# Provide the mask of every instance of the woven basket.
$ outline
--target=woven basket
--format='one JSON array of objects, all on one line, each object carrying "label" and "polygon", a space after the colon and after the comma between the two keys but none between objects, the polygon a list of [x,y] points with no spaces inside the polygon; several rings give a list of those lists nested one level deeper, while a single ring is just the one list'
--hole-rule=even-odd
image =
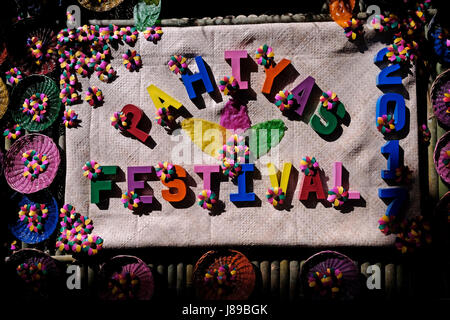
[{"label": "woven basket", "polygon": [[444,154],[445,150],[450,150],[450,131],[449,131],[440,138],[437,143],[434,152],[434,157],[433,155],[434,163],[437,172],[442,179],[444,181],[448,184],[450,184],[450,168],[446,167],[446,166],[442,161]]},{"label": "woven basket", "polygon": [[[41,242],[49,238],[56,228],[58,223],[59,211],[57,203],[54,197],[53,197],[47,192],[43,192],[30,197],[23,195],[16,207],[16,211],[10,213],[14,216],[10,218],[15,222],[8,225],[8,228],[15,237],[24,243],[33,244]],[[48,210],[48,215],[43,224],[43,232],[36,232],[30,231],[27,227],[27,223],[19,220],[18,215],[21,206],[27,204],[45,204]]]},{"label": "woven basket", "polygon": [[[59,97],[59,87],[51,78],[40,75],[33,75],[19,82],[12,92],[11,107],[12,116],[15,122],[25,129],[34,132],[36,132],[44,130],[53,124],[53,122],[57,119],[61,109],[61,101]],[[43,93],[47,95],[48,101],[47,111],[44,120],[40,122],[33,121],[31,117],[25,113],[22,112],[22,106],[25,100],[26,99],[37,93]]]},{"label": "woven basket", "polygon": [[7,110],[9,102],[9,97],[7,88],[5,84],[1,78],[0,79],[0,119],[2,118]]},{"label": "woven basket", "polygon": [[108,281],[115,272],[121,273],[122,272],[133,272],[139,280],[139,286],[136,293],[135,300],[150,300],[154,292],[154,281],[152,273],[149,267],[140,259],[134,256],[122,255],[114,257],[109,261],[104,264],[101,268],[99,276],[100,276],[99,297],[103,300],[114,300],[115,298],[108,286]]},{"label": "woven basket", "polygon": [[[254,290],[256,276],[253,266],[249,260],[240,252],[234,250],[214,251],[214,250],[206,253],[198,260],[194,268],[193,275],[193,281],[196,291],[197,297],[202,300],[247,300]],[[210,268],[217,268],[225,264],[232,265],[237,270],[236,278],[232,283],[231,287],[226,290],[220,291],[214,286],[208,285],[204,280],[205,275]]]},{"label": "woven basket", "polygon": [[431,87],[431,97],[433,108],[434,113],[439,123],[447,128],[450,128],[450,113],[446,113],[447,107],[446,103],[443,101],[444,93],[447,93],[450,88],[450,69],[447,69],[446,71],[437,76],[433,83]]},{"label": "woven basket", "polygon": [[[4,166],[5,166],[4,172],[7,181],[10,187],[18,192],[27,194],[36,192],[49,186],[56,176],[60,162],[60,156],[58,148],[51,138],[40,134],[29,134],[17,140],[6,154]],[[34,180],[30,180],[26,177],[23,176],[24,166],[22,159],[22,154],[30,150],[36,150],[38,153],[47,155],[49,163],[45,171],[39,174]]]},{"label": "woven basket", "polygon": [[98,1],[92,0],[78,0],[79,3],[85,8],[89,10],[100,12],[103,12],[108,11],[114,8],[123,2],[123,0],[108,0],[99,4]]}]

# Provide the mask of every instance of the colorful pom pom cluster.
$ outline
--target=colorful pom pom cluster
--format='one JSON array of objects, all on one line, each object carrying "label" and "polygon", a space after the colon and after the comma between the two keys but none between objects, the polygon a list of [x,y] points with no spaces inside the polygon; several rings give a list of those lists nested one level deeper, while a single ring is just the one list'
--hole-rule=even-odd
[{"label": "colorful pom pom cluster", "polygon": [[130,210],[134,210],[138,208],[139,207],[140,199],[139,195],[133,190],[132,191],[128,191],[123,194],[122,193],[121,202],[123,203],[124,207],[129,209]]},{"label": "colorful pom pom cluster", "polygon": [[141,55],[137,54],[136,50],[132,50],[128,49],[126,53],[122,55],[123,60],[123,64],[129,71],[133,71],[138,70],[142,65]]},{"label": "colorful pom pom cluster", "polygon": [[339,101],[339,99],[335,93],[331,91],[326,91],[328,92],[323,92],[320,98],[320,101],[323,107],[327,108],[327,110],[331,110],[337,106]]},{"label": "colorful pom pom cluster", "polygon": [[319,167],[319,164],[315,158],[316,157],[312,157],[306,156],[305,158],[304,156],[300,162],[300,168],[303,173],[307,176],[314,176]]},{"label": "colorful pom pom cluster", "polygon": [[241,171],[241,164],[249,160],[250,153],[250,149],[245,143],[245,137],[235,134],[230,136],[225,145],[218,151],[219,155],[218,159],[221,161],[221,168],[224,175],[234,179]]},{"label": "colorful pom pom cluster", "polygon": [[37,38],[37,37],[33,36],[33,37],[27,39],[27,46],[30,53],[35,60],[35,63],[40,66],[44,59],[46,59],[50,58],[51,54],[53,53],[53,49],[51,48],[44,48],[43,45],[42,41]]},{"label": "colorful pom pom cluster", "polygon": [[286,90],[284,91],[279,91],[279,93],[275,95],[275,105],[282,111],[291,109],[295,102],[294,96],[290,91]]},{"label": "colorful pom pom cluster", "polygon": [[84,176],[91,180],[94,180],[98,178],[102,171],[102,167],[95,161],[91,161],[93,160],[86,162],[84,166],[82,168],[83,172],[83,176]]},{"label": "colorful pom pom cluster", "polygon": [[16,268],[16,272],[19,277],[28,285],[29,285],[32,290],[37,293],[40,289],[43,283],[45,283],[48,272],[46,269],[45,265],[40,262],[33,261],[31,262],[19,264]]},{"label": "colorful pom pom cluster", "polygon": [[29,98],[25,99],[22,108],[22,112],[28,115],[32,116],[32,121],[41,122],[44,120],[47,111],[46,109],[48,105],[48,98],[46,94],[42,93],[35,93]]},{"label": "colorful pom pom cluster", "polygon": [[443,100],[447,107],[446,113],[450,113],[450,90],[449,88],[445,94],[444,92],[444,96]]},{"label": "colorful pom pom cluster", "polygon": [[96,255],[103,247],[103,239],[96,235],[91,235],[93,228],[93,221],[86,216],[82,216],[81,214],[77,213],[75,207],[69,204],[65,204],[60,210],[60,234],[56,242],[56,247],[59,251],[67,253],[84,253],[88,255]]},{"label": "colorful pom pom cluster", "polygon": [[120,28],[119,33],[119,34],[123,41],[127,43],[127,44],[131,44],[135,43],[139,34],[139,32],[136,27],[132,27],[129,26],[125,27]]},{"label": "colorful pom pom cluster", "polygon": [[343,273],[339,269],[335,268],[329,268],[323,273],[318,271],[313,273],[310,273],[308,277],[308,283],[309,287],[315,290],[320,296],[324,297],[328,297],[335,298],[339,294],[341,285],[343,280]]},{"label": "colorful pom pom cluster", "polygon": [[351,20],[344,22],[344,32],[346,36],[348,39],[353,41],[355,40],[362,35],[364,31],[362,22],[358,19],[352,18]]},{"label": "colorful pom pom cluster", "polygon": [[66,128],[71,128],[76,127],[78,120],[78,114],[73,110],[69,108],[70,109],[65,110],[62,119],[63,123]]},{"label": "colorful pom pom cluster", "polygon": [[162,107],[157,109],[155,119],[159,125],[163,126],[164,127],[172,127],[174,124],[174,116],[171,114],[169,109],[165,107]]},{"label": "colorful pom pom cluster", "polygon": [[411,183],[412,179],[412,172],[409,168],[408,166],[403,166],[403,165],[395,169],[395,176],[396,174],[395,182],[398,184],[407,184]]},{"label": "colorful pom pom cluster", "polygon": [[97,87],[95,86],[93,86],[88,88],[88,91],[85,92],[86,98],[85,96],[85,100],[89,103],[90,106],[94,107],[98,106],[102,103],[104,98],[103,95],[102,91]]},{"label": "colorful pom pom cluster", "polygon": [[388,235],[392,233],[396,233],[398,230],[398,223],[396,223],[396,220],[394,216],[389,216],[384,214],[378,221],[379,227],[378,227],[381,232],[386,235]]},{"label": "colorful pom pom cluster", "polygon": [[168,182],[175,178],[176,172],[175,166],[171,163],[170,163],[166,161],[164,162],[160,162],[155,166],[155,170],[158,177],[163,182]]},{"label": "colorful pom pom cluster", "polygon": [[340,186],[335,186],[330,191],[329,189],[328,194],[327,201],[328,201],[333,204],[334,207],[338,207],[343,205],[348,199],[348,192],[344,187]]},{"label": "colorful pom pom cluster", "polygon": [[403,253],[410,253],[423,246],[431,244],[432,240],[430,223],[428,221],[424,220],[423,216],[418,216],[408,220],[404,220],[400,225],[400,231],[397,235],[395,242],[396,248]]},{"label": "colorful pom pom cluster", "polygon": [[267,201],[275,207],[277,207],[279,205],[283,205],[286,198],[286,196],[281,187],[271,187],[267,190],[266,195]]},{"label": "colorful pom pom cluster", "polygon": [[224,264],[219,266],[219,268],[210,268],[205,275],[204,279],[205,283],[211,283],[211,284],[215,283],[219,285],[220,286],[225,286],[229,285],[237,279],[237,271],[235,267],[233,265],[229,264]]},{"label": "colorful pom pom cluster", "polygon": [[110,118],[111,122],[111,125],[116,129],[118,129],[122,131],[125,131],[129,125],[127,121],[128,121],[127,116],[121,111],[119,112],[114,112],[113,116]]},{"label": "colorful pom pom cluster", "polygon": [[394,121],[395,121],[393,115],[389,114],[390,115],[381,115],[383,116],[377,118],[377,122],[378,126],[377,127],[378,131],[382,132],[383,134],[388,133],[389,133],[395,130],[395,126]]},{"label": "colorful pom pom cluster", "polygon": [[132,272],[128,272],[122,271],[121,273],[115,272],[111,277],[108,282],[108,287],[114,298],[118,300],[131,300],[136,298],[137,291],[139,287],[140,282],[138,277]]},{"label": "colorful pom pom cluster", "polygon": [[112,67],[112,65],[104,60],[100,61],[102,62],[96,64],[94,68],[97,74],[98,78],[102,81],[107,83],[113,80],[116,74],[115,70]]},{"label": "colorful pom pom cluster", "polygon": [[169,61],[168,64],[170,71],[171,71],[176,74],[185,74],[187,71],[187,66],[186,59],[184,56],[178,55],[173,55],[175,56],[171,56]]},{"label": "colorful pom pom cluster", "polygon": [[21,71],[17,68],[16,67],[12,68],[8,71],[5,72],[5,76],[6,82],[10,85],[15,85],[17,84],[23,79]]},{"label": "colorful pom pom cluster", "polygon": [[37,178],[38,178],[39,174],[43,173],[47,168],[49,161],[46,154],[41,154],[34,150],[30,149],[22,154],[22,161],[24,165],[24,169],[23,176],[28,179],[32,181]]},{"label": "colorful pom pom cluster", "polygon": [[258,64],[262,65],[266,68],[268,68],[274,64],[274,53],[273,49],[266,44],[263,44],[265,45],[259,47],[256,51],[255,54],[255,58]]},{"label": "colorful pom pom cluster", "polygon": [[199,206],[205,209],[211,210],[216,202],[216,199],[217,197],[215,193],[208,189],[204,189],[199,193],[197,198]]},{"label": "colorful pom pom cluster", "polygon": [[147,27],[145,31],[143,32],[144,36],[147,41],[151,41],[155,43],[159,41],[161,38],[163,34],[163,31],[161,27],[159,26],[154,26],[150,27]]},{"label": "colorful pom pom cluster", "polygon": [[15,124],[15,125],[9,128],[6,128],[3,133],[3,136],[7,138],[9,140],[14,140],[21,136],[22,134],[22,128],[17,124]]},{"label": "colorful pom pom cluster", "polygon": [[411,43],[408,43],[400,37],[394,39],[393,44],[387,47],[388,51],[387,50],[386,56],[388,60],[394,63],[402,63],[407,62],[416,58],[414,53],[417,49],[418,46],[416,42],[412,41]]},{"label": "colorful pom pom cluster", "polygon": [[449,150],[445,150],[443,154],[442,161],[444,165],[448,168],[450,168],[450,148]]},{"label": "colorful pom pom cluster", "polygon": [[236,93],[239,89],[239,85],[237,80],[232,76],[233,77],[229,77],[225,76],[224,78],[219,81],[219,90],[225,95],[232,95]]},{"label": "colorful pom pom cluster", "polygon": [[19,213],[18,213],[20,221],[27,223],[27,228],[30,232],[34,232],[38,233],[43,232],[45,220],[47,219],[48,215],[48,210],[45,204],[24,204],[20,209]]},{"label": "colorful pom pom cluster", "polygon": [[431,137],[431,133],[429,129],[426,124],[422,124],[422,127],[421,125],[420,129],[422,136],[422,141],[426,143],[430,141]]}]

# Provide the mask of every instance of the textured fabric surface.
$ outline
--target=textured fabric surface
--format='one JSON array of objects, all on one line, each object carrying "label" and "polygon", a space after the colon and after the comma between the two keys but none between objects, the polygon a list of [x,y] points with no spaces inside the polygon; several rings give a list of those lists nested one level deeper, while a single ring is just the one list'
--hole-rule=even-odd
[{"label": "textured fabric surface", "polygon": [[[373,62],[373,56],[385,45],[374,40],[374,34],[367,31],[364,53],[346,39],[341,28],[333,22],[165,28],[162,40],[157,44],[146,41],[141,33],[134,48],[142,55],[143,67],[138,73],[125,70],[120,55],[127,50],[127,46],[119,46],[118,50],[114,50],[112,63],[119,77],[111,84],[104,84],[94,76],[89,79],[81,79],[84,92],[90,84],[100,87],[105,96],[104,106],[94,109],[85,103],[73,107],[82,121],[80,128],[67,130],[67,171],[66,202],[73,204],[80,213],[87,214],[94,220],[95,233],[103,236],[105,248],[128,248],[158,246],[228,245],[383,246],[393,243],[393,236],[384,236],[378,229],[378,220],[384,213],[387,206],[378,196],[378,188],[389,187],[380,177],[380,170],[386,169],[386,161],[379,149],[387,142],[375,126],[376,101],[383,92],[376,87],[376,77],[380,69]],[[126,174],[128,166],[156,165],[158,161],[170,160],[184,167],[192,179],[191,193],[196,196],[203,188],[203,179],[193,171],[193,164],[218,163],[194,145],[186,133],[171,136],[153,121],[155,108],[146,88],[152,83],[182,103],[192,116],[219,123],[222,109],[228,98],[202,93],[205,108],[199,108],[189,99],[181,79],[169,71],[167,63],[171,55],[180,54],[188,57],[189,67],[193,72],[198,71],[193,57],[200,54],[211,70],[216,83],[225,75],[231,75],[231,67],[224,57],[224,50],[247,50],[252,59],[257,47],[265,43],[273,47],[276,61],[286,58],[292,60],[292,67],[276,81],[275,86],[291,89],[308,76],[312,76],[321,90],[334,90],[344,104],[350,119],[348,126],[342,124],[342,133],[338,139],[331,141],[324,140],[303,120],[288,120],[261,92],[265,76],[263,68],[249,61],[243,63],[243,74],[251,71],[249,85],[255,93],[255,100],[249,100],[248,111],[252,125],[272,119],[283,119],[288,129],[281,143],[269,153],[255,162],[254,192],[261,201],[260,206],[239,208],[229,200],[229,193],[237,193],[237,186],[230,182],[221,182],[219,197],[225,204],[225,211],[213,217],[195,203],[187,208],[176,208],[162,198],[160,190],[165,189],[160,181],[147,181],[161,207],[141,216],[123,208],[118,194],[110,200],[106,209],[90,203],[90,183],[82,174],[81,166],[88,160],[95,160],[104,165],[118,165],[126,176],[115,184],[123,192],[127,191]],[[362,205],[356,206],[345,212],[311,201],[305,204],[298,200],[303,173],[290,177],[296,184],[290,210],[275,210],[264,198],[270,182],[265,170],[267,162],[271,161],[281,170],[283,161],[291,161],[298,172],[300,158],[307,155],[315,156],[324,172],[323,181],[325,192],[333,186],[333,161],[341,161],[348,172],[350,189],[359,191],[364,200]],[[412,170],[415,181],[407,207],[409,216],[417,214],[419,209],[418,160],[415,76],[411,73],[403,80],[406,105],[409,112],[409,134],[399,142],[405,154],[405,163]],[[110,125],[110,116],[127,104],[139,106],[152,121],[150,135],[156,145],[152,148],[135,139],[124,137]],[[183,142],[191,154],[184,154],[185,164],[177,155]],[[317,101],[307,106],[306,114],[315,112]]]}]

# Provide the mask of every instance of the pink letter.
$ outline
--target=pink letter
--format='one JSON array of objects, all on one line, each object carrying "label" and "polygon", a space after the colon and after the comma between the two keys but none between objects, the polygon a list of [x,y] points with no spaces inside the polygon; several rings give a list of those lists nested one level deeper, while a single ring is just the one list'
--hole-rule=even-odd
[{"label": "pink letter", "polygon": [[236,79],[239,85],[239,89],[248,89],[248,82],[246,81],[241,81],[241,79],[240,60],[243,59],[247,58],[248,53],[244,50],[241,50],[237,51],[225,51],[225,59],[231,59],[232,76]]},{"label": "pink letter", "polygon": [[218,165],[195,165],[193,170],[197,173],[203,173],[204,189],[209,190],[211,189],[211,174],[215,172],[220,172],[220,166]]},{"label": "pink letter", "polygon": [[[342,186],[342,162],[336,162],[335,161],[333,170],[334,176],[334,186]],[[352,199],[360,199],[360,193],[357,191],[348,191],[349,197],[347,198]]]}]

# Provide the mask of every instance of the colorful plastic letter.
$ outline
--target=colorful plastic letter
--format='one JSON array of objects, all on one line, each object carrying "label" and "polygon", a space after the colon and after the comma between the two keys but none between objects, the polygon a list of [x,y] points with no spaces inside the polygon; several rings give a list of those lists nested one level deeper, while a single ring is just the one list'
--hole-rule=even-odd
[{"label": "colorful plastic letter", "polygon": [[249,201],[247,202],[255,201],[255,193],[251,192],[252,193],[247,193],[246,181],[247,173],[248,172],[253,172],[254,170],[254,164],[242,164],[242,172],[238,177],[238,193],[234,194],[230,194],[230,201],[234,202],[238,202]]},{"label": "colorful plastic letter", "polygon": [[141,130],[137,128],[138,125],[143,115],[143,110],[138,107],[134,105],[130,104],[129,104],[125,106],[121,110],[128,118],[130,113],[132,116],[129,128],[128,127],[127,132],[131,134],[137,138],[142,142],[145,143],[145,142],[149,136],[148,134]]},{"label": "colorful plastic letter", "polygon": [[376,82],[377,87],[392,85],[402,85],[402,78],[399,76],[390,76],[388,75],[399,70],[401,65],[397,64],[393,64],[381,70],[379,74],[377,75]]},{"label": "colorful plastic letter", "polygon": [[[337,118],[333,112],[326,109],[319,103],[318,110],[319,115],[313,114],[310,119],[309,125],[318,133],[324,135],[329,135],[334,132],[338,124]],[[337,107],[336,114],[339,118],[343,119],[345,115],[346,111],[344,105],[340,102]],[[324,125],[321,121],[321,116],[326,124]]]},{"label": "colorful plastic letter", "polygon": [[211,190],[211,177],[212,173],[220,172],[220,166],[218,165],[195,165],[193,170],[197,173],[202,173],[203,175],[203,188],[207,190]]},{"label": "colorful plastic letter", "polygon": [[315,83],[315,79],[313,77],[309,76],[306,79],[299,84],[293,89],[291,91],[299,106],[298,107],[295,111],[297,113],[301,116],[303,112]]},{"label": "colorful plastic letter", "polygon": [[392,202],[389,205],[386,210],[385,215],[389,217],[390,216],[397,216],[397,215],[401,209],[403,204],[406,200],[408,195],[408,189],[400,187],[396,187],[394,188],[382,188],[378,189],[378,194],[380,199],[388,199],[393,198]]},{"label": "colorful plastic letter", "polygon": [[402,95],[395,93],[385,93],[377,99],[376,112],[376,119],[375,117],[376,124],[378,127],[377,119],[383,115],[388,114],[388,102],[395,102],[394,113],[394,118],[395,130],[398,131],[402,130],[405,125],[406,112],[405,101]]},{"label": "colorful plastic letter", "polygon": [[291,171],[292,167],[292,163],[290,162],[286,162],[285,164],[284,162],[283,170],[281,174],[281,179],[280,183],[279,183],[277,175],[277,171],[275,167],[272,163],[268,163],[267,165],[270,179],[271,185],[274,188],[280,187],[285,194],[286,194]]},{"label": "colorful plastic letter", "polygon": [[195,59],[199,72],[194,74],[182,74],[182,80],[188,93],[189,99],[196,99],[197,95],[193,87],[193,83],[197,81],[202,81],[207,92],[209,93],[215,91],[212,84],[207,70],[204,64],[203,58],[201,56],[197,56]]},{"label": "colorful plastic letter", "polygon": [[389,140],[385,145],[381,147],[381,153],[384,155],[388,154],[387,163],[387,170],[381,170],[381,177],[384,179],[392,179],[396,178],[396,171],[395,173],[396,168],[399,168],[399,141],[397,140]]},{"label": "colorful plastic letter", "polygon": [[247,58],[248,54],[246,50],[238,50],[234,51],[224,51],[225,59],[231,59],[232,76],[235,78],[239,85],[239,89],[244,89],[242,90],[248,89],[248,82],[246,81],[242,81],[241,78],[241,66],[240,62],[242,58],[243,59]]},{"label": "colorful plastic letter", "polygon": [[[138,174],[148,174],[152,172],[152,167],[150,166],[135,166],[131,167],[127,167],[127,180],[128,190],[130,191],[140,189],[144,189],[145,187],[145,182],[141,180],[135,180],[135,175]],[[153,199],[153,195],[140,195],[140,198],[141,202],[146,203],[152,203]]]},{"label": "colorful plastic letter", "polygon": [[262,90],[262,93],[269,94],[271,93],[272,86],[275,78],[291,63],[291,61],[283,58],[279,63],[274,66],[276,67],[270,66],[269,68],[265,69],[265,73],[266,75]]},{"label": "colorful plastic letter", "polygon": [[[342,162],[334,162],[333,170],[334,176],[334,186],[337,187],[342,186]],[[357,191],[350,191],[349,189],[348,194],[348,198],[351,199],[360,199],[360,193]]]},{"label": "colorful plastic letter", "polygon": [[183,105],[172,97],[154,85],[153,84],[146,88],[154,104],[156,109],[158,109],[164,107],[168,109],[170,107],[177,109],[181,108]]},{"label": "colorful plastic letter", "polygon": [[310,193],[312,192],[316,193],[316,198],[319,199],[325,199],[325,195],[323,190],[321,178],[319,173],[316,174],[312,176],[304,176],[304,177],[301,188],[300,187],[299,199],[302,200],[307,200],[309,196]]},{"label": "colorful plastic letter", "polygon": [[[102,180],[96,179],[98,180],[91,180],[91,203],[97,204],[100,203],[100,191],[108,191],[112,190],[112,181],[110,180]],[[117,172],[118,166],[102,166],[102,176],[109,175],[113,175],[117,174]]]},{"label": "colorful plastic letter", "polygon": [[[168,182],[162,182],[165,186],[169,188],[169,190],[162,190],[161,192],[164,199],[169,202],[179,202],[183,200],[186,196],[187,192],[187,188],[184,180],[178,178],[186,178],[187,175],[185,169],[178,165],[175,165],[176,174],[177,178],[175,179]],[[177,189],[175,193],[171,192],[173,189]]]},{"label": "colorful plastic letter", "polygon": [[385,58],[386,53],[388,52],[388,48],[386,47],[385,47],[378,51],[379,52],[375,55],[374,59],[374,63],[382,62]]}]

